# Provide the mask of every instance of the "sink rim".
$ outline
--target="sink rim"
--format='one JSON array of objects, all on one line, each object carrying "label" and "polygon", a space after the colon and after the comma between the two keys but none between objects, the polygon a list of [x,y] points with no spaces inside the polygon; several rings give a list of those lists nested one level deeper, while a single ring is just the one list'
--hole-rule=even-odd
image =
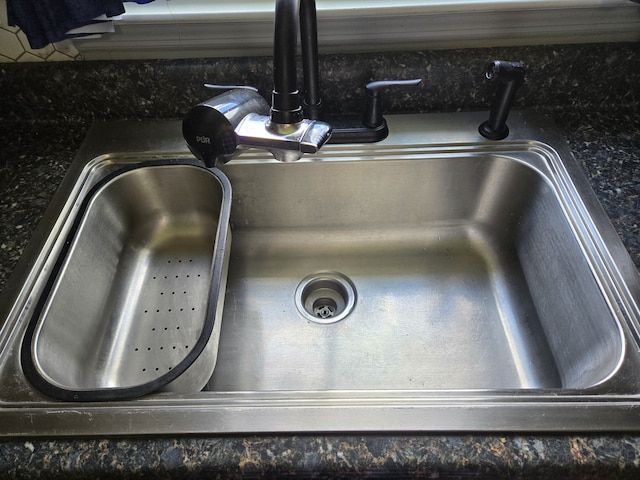
[{"label": "sink rim", "polygon": [[[63,404],[36,396],[22,402],[0,400],[1,436],[17,436],[151,434],[169,433],[155,418],[182,419],[179,427],[174,426],[171,433],[212,433],[398,431],[637,431],[640,427],[640,393],[611,393],[606,387],[591,390],[535,391],[494,391],[480,390],[435,392],[427,390],[392,392],[367,391],[303,392],[249,392],[185,395],[159,394],[132,401]],[[383,144],[371,146],[338,146],[321,151],[324,161],[339,161],[346,156],[354,160],[367,158],[367,152],[396,150],[398,145],[413,146],[416,155],[425,152],[455,154],[471,150],[492,152],[513,149],[516,145],[557,157],[556,174],[580,201],[573,212],[580,221],[596,227],[596,234],[584,232],[597,248],[592,262],[620,293],[614,306],[630,317],[623,325],[626,340],[637,348],[640,329],[637,324],[640,283],[635,266],[591,189],[587,179],[568,149],[565,140],[551,129],[547,120],[534,114],[513,111],[510,120],[511,137],[505,142],[489,142],[479,137],[476,130],[485,115],[468,113],[388,116],[391,134]],[[74,163],[9,282],[13,287],[3,291],[0,304],[5,322],[0,331],[0,363],[4,360],[19,334],[20,313],[29,297],[26,287],[34,282],[34,264],[50,253],[54,242],[48,232],[61,227],[59,217],[73,213],[77,207],[75,200],[85,191],[87,172],[106,170],[122,162],[173,158],[183,160],[192,158],[182,141],[178,122],[116,122],[96,125],[89,134]],[[272,162],[265,154],[248,152],[235,162]],[[622,374],[635,377],[638,372],[632,368]],[[307,414],[305,423],[300,421],[301,412]],[[117,151],[112,147],[121,139]],[[317,161],[311,157],[301,162]]]}]

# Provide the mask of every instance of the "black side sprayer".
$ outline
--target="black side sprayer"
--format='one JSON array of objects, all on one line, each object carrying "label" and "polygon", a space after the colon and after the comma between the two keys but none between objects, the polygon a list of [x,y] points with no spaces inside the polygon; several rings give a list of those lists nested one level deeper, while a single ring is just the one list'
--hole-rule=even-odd
[{"label": "black side sprayer", "polygon": [[500,61],[496,60],[488,65],[486,71],[485,75],[487,79],[493,82],[498,82],[498,87],[495,102],[490,112],[488,120],[481,124],[478,130],[481,135],[491,140],[501,140],[505,138],[509,135],[509,130],[506,123],[517,89],[524,83],[525,69],[523,64],[519,62],[514,62]]}]

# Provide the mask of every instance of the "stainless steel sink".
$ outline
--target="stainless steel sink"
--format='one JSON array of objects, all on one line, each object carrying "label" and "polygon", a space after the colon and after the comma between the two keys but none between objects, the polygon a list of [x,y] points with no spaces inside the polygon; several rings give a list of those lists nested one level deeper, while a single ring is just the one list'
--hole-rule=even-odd
[{"label": "stainless steel sink", "polygon": [[177,122],[145,124],[119,123],[100,125],[93,129],[13,278],[16,286],[1,299],[5,321],[0,339],[0,431],[5,435],[35,435],[361,431],[559,431],[636,430],[640,429],[639,281],[637,271],[564,143],[545,119],[515,111],[510,120],[511,137],[503,142],[488,142],[476,133],[484,115],[468,114],[409,115],[389,117],[390,137],[379,145],[327,146],[319,155],[291,164],[276,163],[260,152],[248,152],[223,168],[234,189],[230,220],[233,236],[217,363],[204,390],[192,393],[156,392],[134,400],[65,403],[47,397],[24,378],[18,353],[32,310],[43,292],[43,277],[58,256],[64,238],[88,189],[112,170],[137,161],[189,159]]}]

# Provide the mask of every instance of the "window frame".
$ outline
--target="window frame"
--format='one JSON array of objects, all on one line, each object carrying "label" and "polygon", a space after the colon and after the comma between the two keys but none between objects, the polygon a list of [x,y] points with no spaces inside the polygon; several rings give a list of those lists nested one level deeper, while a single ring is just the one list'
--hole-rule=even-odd
[{"label": "window frame", "polygon": [[[320,53],[435,49],[626,41],[640,41],[640,5],[628,0],[349,0],[317,0]],[[99,39],[76,40],[78,47],[88,59],[221,57],[271,54],[274,0],[240,0],[221,2],[206,0],[156,0],[149,4],[125,3],[127,11],[116,24],[116,32]]]}]

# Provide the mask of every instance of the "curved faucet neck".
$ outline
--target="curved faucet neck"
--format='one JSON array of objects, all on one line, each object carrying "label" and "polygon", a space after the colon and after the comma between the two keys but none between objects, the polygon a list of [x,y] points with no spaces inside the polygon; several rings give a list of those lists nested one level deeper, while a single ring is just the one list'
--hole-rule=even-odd
[{"label": "curved faucet neck", "polygon": [[[277,124],[294,124],[300,122],[303,118],[303,113],[299,91],[297,87],[297,74],[296,61],[298,32],[300,31],[302,42],[302,55],[304,64],[305,102],[311,110],[319,108],[320,100],[318,91],[317,42],[317,26],[315,0],[276,0],[274,36],[274,89],[272,95],[271,121]],[[313,113],[312,118],[317,118],[317,113]]]}]

